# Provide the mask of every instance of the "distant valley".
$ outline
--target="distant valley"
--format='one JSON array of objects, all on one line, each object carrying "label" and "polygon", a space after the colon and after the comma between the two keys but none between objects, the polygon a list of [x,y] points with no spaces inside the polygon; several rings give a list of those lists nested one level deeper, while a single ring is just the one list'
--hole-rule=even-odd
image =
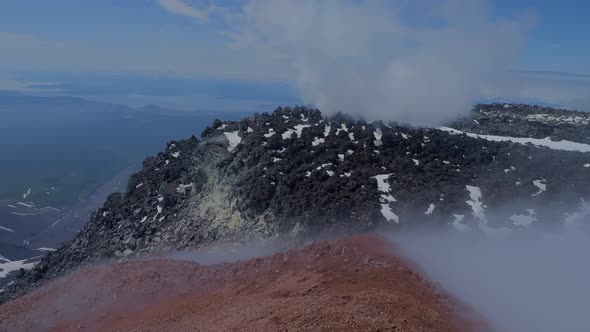
[{"label": "distant valley", "polygon": [[109,193],[125,191],[128,176],[139,168],[144,157],[160,150],[166,142],[179,136],[197,135],[217,116],[241,118],[245,113],[220,115],[212,112],[183,112],[151,106],[140,108],[131,108],[126,106],[94,102],[76,98],[54,97],[35,97],[19,95],[0,95],[0,179],[0,279],[0,285],[13,278],[16,272],[5,278],[10,272],[29,267],[46,253],[59,247],[62,242],[71,238],[88,219],[91,213],[102,205]]}]

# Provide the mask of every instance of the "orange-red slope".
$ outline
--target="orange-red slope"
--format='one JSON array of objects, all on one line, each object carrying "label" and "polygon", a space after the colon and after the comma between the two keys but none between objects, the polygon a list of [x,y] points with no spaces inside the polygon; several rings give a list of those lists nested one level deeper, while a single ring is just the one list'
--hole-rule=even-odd
[{"label": "orange-red slope", "polygon": [[390,254],[391,250],[384,250],[387,244],[377,236],[358,236],[350,238],[328,241],[270,256],[237,263],[203,266],[190,262],[165,260],[139,261],[88,267],[53,282],[36,291],[0,307],[0,330],[105,331],[283,331],[320,330],[445,331],[481,330],[482,325],[459,317],[456,304],[452,300],[433,289],[401,259]]}]

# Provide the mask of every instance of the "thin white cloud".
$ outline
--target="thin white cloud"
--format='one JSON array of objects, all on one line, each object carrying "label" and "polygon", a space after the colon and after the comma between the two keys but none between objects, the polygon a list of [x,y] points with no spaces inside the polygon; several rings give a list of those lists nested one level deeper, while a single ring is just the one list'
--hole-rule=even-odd
[{"label": "thin white cloud", "polygon": [[[0,31],[0,71],[7,73],[26,71],[91,72],[248,80],[279,80],[297,85],[304,102],[313,104],[327,113],[341,111],[373,118],[435,125],[467,112],[474,101],[486,100],[535,101],[590,110],[587,97],[589,82],[587,75],[524,71],[515,73],[520,48],[524,46],[529,23],[526,18],[498,19],[483,0],[426,0],[418,1],[396,0],[385,1],[355,0],[244,0],[245,7],[219,7],[210,2],[207,9],[201,10],[207,0],[182,1],[158,0],[157,4],[176,14],[192,17],[199,23],[209,19],[220,30],[204,29],[198,39],[135,38],[110,44],[95,43],[91,40],[69,41],[53,40],[31,35]],[[5,79],[1,86],[17,88],[17,83]]]},{"label": "thin white cloud", "polygon": [[221,44],[199,43],[170,43],[163,47],[161,43],[151,43],[147,44],[132,40],[125,44],[114,47],[79,42],[52,40],[32,35],[0,31],[0,72],[39,71],[78,72],[91,72],[150,75],[164,75],[174,77],[192,77],[235,80],[284,80],[282,73],[269,66],[268,61],[262,61],[247,50],[230,50]]},{"label": "thin white cloud", "polygon": [[407,1],[265,0],[250,0],[244,8],[243,24],[235,31],[237,44],[258,49],[261,57],[282,57],[286,68],[294,68],[303,99],[328,113],[340,111],[376,119],[403,121],[426,125],[436,125],[452,119],[469,110],[472,103],[486,96],[491,91],[504,91],[507,85],[498,74],[506,71],[515,65],[526,38],[528,19],[503,20],[493,17],[487,1],[469,0],[422,1],[419,6]]},{"label": "thin white cloud", "polygon": [[202,22],[207,22],[209,19],[209,14],[210,8],[205,10],[201,10],[194,7],[186,3],[182,0],[158,0],[158,3],[166,10],[171,13],[178,15],[190,17]]}]

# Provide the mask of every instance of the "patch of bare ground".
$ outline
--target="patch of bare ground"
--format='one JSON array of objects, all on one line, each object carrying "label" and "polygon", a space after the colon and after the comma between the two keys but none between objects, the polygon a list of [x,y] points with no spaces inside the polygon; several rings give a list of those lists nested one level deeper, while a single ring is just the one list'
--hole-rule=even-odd
[{"label": "patch of bare ground", "polygon": [[203,266],[192,262],[165,260],[139,261],[86,267],[0,307],[0,329],[4,331],[304,331],[308,330],[319,331],[484,331],[486,325],[456,301],[433,288],[404,259],[394,255],[391,245],[376,235],[364,235],[317,243],[303,248],[241,262]]}]

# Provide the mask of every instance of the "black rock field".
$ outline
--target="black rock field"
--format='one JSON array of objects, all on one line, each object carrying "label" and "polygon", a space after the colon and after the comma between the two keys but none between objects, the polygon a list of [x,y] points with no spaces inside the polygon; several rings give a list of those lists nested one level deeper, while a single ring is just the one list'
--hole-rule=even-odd
[{"label": "black rock field", "polygon": [[[368,122],[339,115],[327,117],[317,110],[303,107],[279,108],[269,114],[259,114],[234,122],[216,121],[204,130],[200,138],[193,137],[168,143],[163,151],[144,160],[142,170],[129,178],[127,193],[112,194],[74,238],[46,256],[35,268],[22,272],[15,282],[1,293],[0,300],[4,302],[82,265],[107,260],[122,260],[147,254],[196,248],[218,241],[236,243],[252,240],[277,241],[294,245],[335,233],[355,233],[388,227],[394,231],[412,227],[439,228],[460,232],[475,232],[492,236],[544,227],[559,228],[576,226],[576,218],[587,213],[588,207],[585,202],[590,196],[590,154],[584,150],[590,142],[589,116],[581,113],[524,105],[493,104],[476,106],[468,117],[442,128],[420,128],[398,123]],[[547,139],[548,146],[529,144],[513,138]]]}]

